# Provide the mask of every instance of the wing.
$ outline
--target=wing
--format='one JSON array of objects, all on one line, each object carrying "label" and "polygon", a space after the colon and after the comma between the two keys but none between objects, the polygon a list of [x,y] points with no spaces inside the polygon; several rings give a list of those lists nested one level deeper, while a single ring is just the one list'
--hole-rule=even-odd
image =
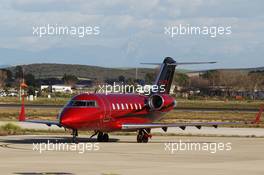
[{"label": "wing", "polygon": [[122,124],[122,129],[125,130],[129,130],[146,129],[157,128],[161,128],[166,132],[168,127],[178,127],[182,129],[183,131],[188,126],[193,126],[199,129],[201,129],[202,126],[212,126],[216,128],[219,126],[217,125],[240,125],[247,124],[245,125],[252,124],[256,124],[260,123],[261,116],[264,110],[264,105],[261,105],[259,111],[256,115],[255,119],[252,121],[246,122],[248,121],[242,122],[203,122],[179,123],[152,123],[138,124],[134,124],[130,123]]},{"label": "wing", "polygon": [[62,126],[59,121],[55,121],[43,120],[27,120],[26,118],[25,111],[24,98],[24,94],[22,97],[22,101],[21,108],[18,120],[21,122],[27,122],[32,123],[45,124],[49,126],[56,125],[56,126],[61,127]]},{"label": "wing", "polygon": [[212,126],[216,128],[219,126],[217,125],[235,125],[244,124],[248,122],[192,122],[190,123],[155,123],[137,124],[132,124],[126,123],[128,124],[122,124],[122,129],[125,130],[145,129],[157,128],[161,128],[165,131],[170,127],[178,127],[182,129],[183,131],[188,126],[194,126],[199,129],[201,129],[202,126]]},{"label": "wing", "polygon": [[21,122],[38,123],[36,124],[45,124],[49,126],[55,125],[59,127],[61,127],[61,125],[58,121],[54,121],[42,120],[22,120]]}]

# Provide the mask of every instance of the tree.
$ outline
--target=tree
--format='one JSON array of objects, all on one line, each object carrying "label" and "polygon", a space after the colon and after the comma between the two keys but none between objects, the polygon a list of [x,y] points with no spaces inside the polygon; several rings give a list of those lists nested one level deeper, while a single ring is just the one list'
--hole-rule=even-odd
[{"label": "tree", "polygon": [[146,72],[145,77],[146,84],[152,84],[155,80],[155,73],[147,73]]},{"label": "tree", "polygon": [[78,82],[78,78],[74,75],[66,74],[65,73],[62,79],[63,80],[65,84],[73,86],[74,85]]},{"label": "tree", "polygon": [[250,80],[253,87],[253,90],[258,90],[263,89],[264,81],[264,71],[257,71],[253,72],[249,72],[248,76]]},{"label": "tree", "polygon": [[189,78],[186,74],[182,73],[176,73],[173,82],[174,80],[174,84],[184,87],[187,87],[189,83]]},{"label": "tree", "polygon": [[6,72],[7,77],[7,81],[12,81],[13,77],[12,71],[11,71],[7,69],[1,69]]},{"label": "tree", "polygon": [[128,78],[126,81],[126,84],[131,85],[135,85],[136,84],[136,80],[132,78]]},{"label": "tree", "polygon": [[196,89],[208,89],[208,87],[209,81],[201,77],[191,77],[190,80],[190,87],[192,87]]},{"label": "tree", "polygon": [[37,83],[36,82],[35,76],[32,74],[26,74],[25,77],[25,81],[28,86],[30,86],[35,87]]},{"label": "tree", "polygon": [[4,87],[5,86],[6,78],[7,80],[7,75],[6,71],[2,70],[0,70],[0,87]]},{"label": "tree", "polygon": [[22,66],[16,66],[15,71],[15,79],[17,79],[21,80],[23,77],[23,70]]},{"label": "tree", "polygon": [[209,80],[209,85],[214,86],[221,85],[219,84],[220,82],[220,72],[217,70],[208,70],[210,71],[206,71],[202,76],[204,78],[208,80]]},{"label": "tree", "polygon": [[122,75],[118,77],[118,81],[121,82],[125,82],[125,77]]}]

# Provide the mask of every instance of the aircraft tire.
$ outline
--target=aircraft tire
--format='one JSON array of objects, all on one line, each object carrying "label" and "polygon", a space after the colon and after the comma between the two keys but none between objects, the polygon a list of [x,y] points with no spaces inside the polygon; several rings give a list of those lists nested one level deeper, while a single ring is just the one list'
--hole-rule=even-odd
[{"label": "aircraft tire", "polygon": [[98,142],[102,142],[103,140],[103,135],[105,135],[101,132],[99,132],[97,136],[97,140]]},{"label": "aircraft tire", "polygon": [[148,143],[148,139],[149,141],[148,136],[143,135],[142,140],[143,143]]},{"label": "aircraft tire", "polygon": [[109,140],[109,135],[106,133],[104,133],[102,137],[102,141],[104,142],[108,142]]},{"label": "aircraft tire", "polygon": [[142,135],[137,135],[137,143],[142,143]]}]

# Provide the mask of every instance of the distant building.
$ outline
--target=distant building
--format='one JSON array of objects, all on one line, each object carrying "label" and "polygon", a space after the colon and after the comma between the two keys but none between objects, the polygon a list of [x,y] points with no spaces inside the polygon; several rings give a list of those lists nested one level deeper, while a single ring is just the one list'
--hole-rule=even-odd
[{"label": "distant building", "polygon": [[185,74],[189,77],[198,77],[204,74],[206,72],[202,71],[192,71],[194,72],[189,72]]},{"label": "distant building", "polygon": [[40,90],[41,88],[41,91],[48,89],[49,89],[49,85],[41,85]]},{"label": "distant building", "polygon": [[[73,91],[71,86],[67,85],[52,85],[51,88],[52,92],[57,92],[68,93],[72,93]],[[48,85],[41,85],[41,91],[46,90],[44,89],[49,89],[50,86]]]}]

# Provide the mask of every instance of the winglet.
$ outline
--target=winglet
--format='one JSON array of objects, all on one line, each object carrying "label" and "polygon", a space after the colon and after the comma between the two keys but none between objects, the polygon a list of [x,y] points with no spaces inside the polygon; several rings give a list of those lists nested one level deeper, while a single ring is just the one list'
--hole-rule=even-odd
[{"label": "winglet", "polygon": [[25,110],[24,99],[24,95],[22,95],[22,99],[21,108],[19,116],[19,121],[25,121],[26,116],[25,115]]},{"label": "winglet", "polygon": [[261,117],[262,114],[264,109],[264,105],[263,104],[261,105],[260,106],[259,112],[256,114],[256,117],[254,121],[253,120],[252,124],[256,124],[260,123],[261,119],[260,121]]}]

